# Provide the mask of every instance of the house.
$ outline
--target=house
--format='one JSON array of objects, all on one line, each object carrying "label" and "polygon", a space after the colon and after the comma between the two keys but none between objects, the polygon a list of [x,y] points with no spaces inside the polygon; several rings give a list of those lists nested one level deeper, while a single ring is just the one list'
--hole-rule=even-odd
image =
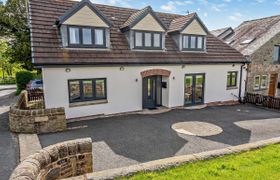
[{"label": "house", "polygon": [[213,31],[212,30],[212,34],[228,44],[239,51],[251,61],[248,69],[247,88],[247,92],[255,93],[272,96],[273,97],[280,97],[280,30],[280,14],[279,16],[275,16],[252,20],[241,23],[238,27],[233,30],[233,32],[231,28],[225,28]]},{"label": "house", "polygon": [[93,4],[88,0],[84,0],[80,2],[65,0],[30,0],[29,8],[33,62],[35,66],[42,68],[46,108],[57,107],[65,107],[67,119],[77,117],[138,111],[146,108],[151,109],[161,106],[169,108],[219,102],[237,101],[243,96],[245,88],[246,68],[248,60],[240,53],[210,34],[208,30],[196,13],[181,15],[156,12],[149,6],[140,10],[116,7],[98,4]]}]

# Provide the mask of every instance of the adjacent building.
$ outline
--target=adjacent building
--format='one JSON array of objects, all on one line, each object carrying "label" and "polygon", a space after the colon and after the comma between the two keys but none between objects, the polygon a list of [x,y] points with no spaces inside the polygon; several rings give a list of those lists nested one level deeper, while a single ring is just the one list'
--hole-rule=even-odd
[{"label": "adjacent building", "polygon": [[247,80],[247,91],[249,92],[272,96],[273,97],[280,97],[280,30],[280,16],[273,16],[264,18],[247,21],[244,22],[234,29],[230,28],[225,28],[212,31],[212,34],[239,51],[247,58],[251,61],[248,69]]},{"label": "adjacent building", "polygon": [[67,118],[138,111],[146,108],[153,109],[162,106],[169,108],[221,102],[236,101],[243,97],[245,89],[246,68],[248,61],[241,53],[218,39],[210,33],[196,13],[185,15],[172,14],[156,12],[149,6],[140,10],[96,4],[92,4],[89,0],[84,0],[80,2],[67,0],[30,0],[29,9],[33,64],[42,68],[46,108],[59,107],[65,107]]}]

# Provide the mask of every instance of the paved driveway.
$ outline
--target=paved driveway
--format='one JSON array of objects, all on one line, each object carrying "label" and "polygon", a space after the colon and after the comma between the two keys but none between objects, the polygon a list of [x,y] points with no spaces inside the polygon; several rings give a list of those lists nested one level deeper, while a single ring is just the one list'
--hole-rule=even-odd
[{"label": "paved driveway", "polygon": [[13,169],[14,169],[18,162],[18,147],[17,138],[15,134],[9,132],[8,127],[8,116],[9,106],[10,104],[15,102],[16,97],[14,95],[14,91],[16,90],[1,90],[1,87],[0,89],[0,179],[4,180],[8,179]]},{"label": "paved driveway", "polygon": [[[98,171],[107,169],[120,167],[153,160],[175,156],[217,149],[280,136],[280,113],[276,111],[268,110],[249,105],[238,105],[234,106],[210,107],[200,110],[176,110],[166,113],[154,115],[131,115],[93,120],[73,123],[68,124],[72,127],[84,126],[88,127],[60,133],[40,135],[39,138],[43,147],[62,141],[78,138],[91,137],[93,141],[93,161],[94,171]],[[182,122],[189,122],[192,121],[199,122],[203,124],[210,124],[223,130],[219,134],[207,136],[195,136],[178,133],[170,127],[175,124]]]}]

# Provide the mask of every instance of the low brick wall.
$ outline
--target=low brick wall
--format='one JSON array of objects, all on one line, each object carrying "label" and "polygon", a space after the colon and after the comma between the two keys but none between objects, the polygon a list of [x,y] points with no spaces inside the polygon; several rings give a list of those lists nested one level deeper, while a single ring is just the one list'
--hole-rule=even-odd
[{"label": "low brick wall", "polygon": [[37,134],[44,133],[55,132],[62,131],[67,129],[65,112],[64,108],[42,109],[30,110],[26,110],[18,109],[15,107],[11,107],[9,114],[9,125],[10,129],[12,132],[21,133],[39,133]]},{"label": "low brick wall", "polygon": [[[17,102],[14,106],[11,106],[9,114],[9,125],[10,129],[12,132],[21,133],[46,133],[62,131],[67,129],[65,112],[64,108],[40,109],[34,109],[32,108],[34,104],[33,102],[28,102],[27,97],[27,92],[23,91],[20,95]],[[36,107],[38,107],[37,104]]]},{"label": "low brick wall", "polygon": [[60,179],[77,176],[93,172],[92,167],[92,142],[90,138],[86,138],[84,139],[80,139],[69,141],[67,141],[49,146],[30,156],[17,166],[11,175],[10,180],[24,180],[22,179],[31,180],[49,180]]}]

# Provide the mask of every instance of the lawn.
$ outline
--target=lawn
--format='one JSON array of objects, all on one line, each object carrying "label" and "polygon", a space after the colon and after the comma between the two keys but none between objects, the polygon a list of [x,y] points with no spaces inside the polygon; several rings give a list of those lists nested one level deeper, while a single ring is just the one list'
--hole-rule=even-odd
[{"label": "lawn", "polygon": [[220,180],[224,179],[231,180],[241,179],[258,180],[280,180],[280,144],[267,146],[261,149],[245,152],[238,154],[229,155],[222,157],[209,160],[194,162],[196,163],[190,163],[164,170],[152,172],[141,172],[133,176],[129,177],[123,177],[119,179],[131,179],[135,180],[152,179],[184,179],[207,180],[216,179]]}]

